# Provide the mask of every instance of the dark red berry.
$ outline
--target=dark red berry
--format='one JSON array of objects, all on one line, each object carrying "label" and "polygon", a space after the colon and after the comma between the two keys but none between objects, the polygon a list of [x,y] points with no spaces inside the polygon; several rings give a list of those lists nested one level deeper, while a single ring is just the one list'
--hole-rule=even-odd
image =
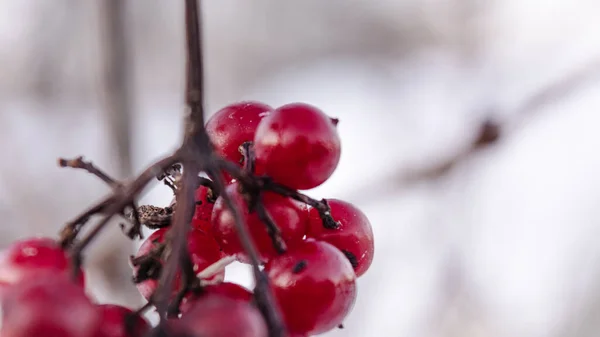
[{"label": "dark red berry", "polygon": [[[239,147],[245,142],[253,141],[256,130],[260,121],[272,111],[271,107],[259,102],[249,101],[245,101],[226,106],[211,116],[206,125],[206,130],[215,147],[216,152],[226,159],[239,164],[243,158],[239,151]],[[225,173],[225,177],[228,181],[232,178]]]},{"label": "dark red berry", "polygon": [[[219,246],[213,237],[205,232],[197,229],[192,229],[188,234],[188,250],[190,254],[194,270],[198,272],[218,261],[222,256]],[[159,244],[164,242],[166,233],[170,228],[164,228],[156,231],[141,245],[136,256],[139,257],[149,253],[155,247]],[[158,279],[154,278],[143,281],[136,285],[140,293],[148,300],[158,286]],[[174,286],[174,294],[181,285],[181,274],[178,272]],[[212,281],[222,280],[224,277],[224,271],[208,279]],[[134,274],[137,275],[139,268],[134,268]],[[162,264],[165,262],[161,260],[160,263]]]},{"label": "dark red berry", "polygon": [[328,243],[309,239],[302,244],[297,246],[286,254],[273,259],[265,267],[265,272],[270,280],[274,294],[280,306],[285,321],[290,332],[309,335],[318,334],[328,331],[338,326],[352,309],[356,296],[356,277],[352,267],[347,258],[336,248]]},{"label": "dark red berry", "polygon": [[256,173],[268,175],[278,182],[291,188],[304,190],[316,187],[323,183],[331,176],[338,164],[341,153],[340,139],[334,121],[317,108],[308,104],[298,103],[283,106],[275,110],[259,124],[254,139],[254,147],[256,158]]},{"label": "dark red berry", "polygon": [[2,299],[2,326],[0,332],[1,337],[26,337],[41,336],[64,337],[97,337],[101,322],[101,315],[98,309],[86,296],[82,287],[73,283],[66,277],[49,277],[40,279],[31,279],[11,287],[9,291],[5,293]]},{"label": "dark red berry", "polygon": [[[70,277],[72,272],[72,266],[68,255],[54,240],[47,238],[32,238],[13,243],[0,253],[0,283],[2,288],[14,284],[20,283],[27,279],[36,278],[50,278],[58,276]],[[77,279],[77,283],[83,287],[84,285],[84,275],[82,270]]]},{"label": "dark red berry", "polygon": [[96,337],[142,337],[150,329],[150,325],[145,319],[138,315],[134,315],[133,311],[127,308],[117,305],[100,305],[98,307],[101,313],[102,321],[100,332]]},{"label": "dark red berry", "polygon": [[238,300],[245,302],[250,302],[253,297],[253,293],[249,290],[237,284],[229,282],[224,282],[216,284],[204,286],[199,293],[187,296],[182,302],[180,309],[182,313],[188,312],[191,307],[215,294],[226,297],[231,299]]},{"label": "dark red berry", "polygon": [[309,212],[309,225],[307,236],[330,243],[343,252],[349,259],[354,268],[356,275],[360,276],[364,274],[370,266],[372,262],[374,253],[374,238],[371,225],[368,219],[363,212],[350,203],[334,199],[327,199],[331,212],[332,217],[339,223],[340,227],[336,229],[329,229],[325,228],[317,210],[312,207]]},{"label": "dark red berry", "polygon": [[192,306],[188,312],[182,315],[181,319],[171,322],[174,332],[179,333],[187,333],[192,336],[213,337],[268,337],[266,325],[262,316],[256,308],[247,302],[232,299],[222,295],[214,294],[206,297]]},{"label": "dark red berry", "polygon": [[[264,192],[263,202],[264,206],[280,230],[282,238],[288,246],[292,246],[302,241],[306,231],[307,221],[307,213],[292,199],[269,192]],[[243,195],[239,191],[239,183],[233,183],[227,187],[225,191],[233,200],[235,207],[242,212],[243,219],[258,250],[261,259],[264,263],[278,254],[268,233],[265,225],[259,218],[256,212],[249,212],[249,207]],[[216,201],[212,216],[213,233],[225,253],[229,255],[236,255],[240,261],[247,262],[247,257],[239,239],[232,214],[220,196]]]},{"label": "dark red berry", "polygon": [[207,232],[211,231],[211,216],[214,204],[216,198],[213,197],[213,193],[211,189],[205,186],[200,186],[196,191],[195,195],[196,205],[195,212],[191,224],[192,228],[203,230]]}]

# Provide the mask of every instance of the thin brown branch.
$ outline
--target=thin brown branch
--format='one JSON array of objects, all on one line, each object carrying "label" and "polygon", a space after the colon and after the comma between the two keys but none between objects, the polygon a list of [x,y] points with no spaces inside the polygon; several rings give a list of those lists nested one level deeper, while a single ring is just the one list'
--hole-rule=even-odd
[{"label": "thin brown branch", "polygon": [[149,167],[132,182],[128,185],[124,185],[120,188],[115,190],[112,195],[104,199],[77,217],[73,223],[79,223],[97,213],[92,211],[101,211],[104,215],[104,217],[81,242],[77,243],[72,247],[71,254],[74,264],[74,270],[77,271],[82,259],[81,254],[83,250],[99,233],[106,225],[113,216],[123,212],[124,208],[133,203],[135,198],[159,172],[178,161],[178,157],[174,156],[168,156]]},{"label": "thin brown branch", "polygon": [[185,14],[186,28],[187,50],[187,72],[186,95],[186,101],[190,110],[190,117],[198,126],[203,128],[204,124],[204,111],[203,107],[204,101],[204,91],[203,64],[202,55],[203,51],[202,40],[202,32],[200,22],[199,0],[185,0]]},{"label": "thin brown branch", "polygon": [[266,227],[268,235],[270,236],[273,246],[277,252],[277,253],[282,254],[287,251],[287,246],[281,235],[281,231],[267,210],[264,205],[263,198],[263,193],[260,193],[257,201],[254,205],[254,210],[257,214],[258,217],[263,223]]},{"label": "thin brown branch", "polygon": [[185,279],[195,278],[195,274],[192,267],[187,248],[187,235],[195,209],[195,190],[194,188],[200,168],[193,162],[184,162],[184,169],[181,182],[181,188],[177,190],[177,207],[173,216],[173,223],[169,231],[167,239],[171,248],[170,253],[166,260],[160,280],[158,288],[153,299],[158,312],[162,320],[166,320],[174,282],[177,273],[181,266]]},{"label": "thin brown branch", "polygon": [[118,182],[107,174],[102,170],[95,166],[92,162],[84,160],[82,156],[79,156],[72,159],[59,158],[58,163],[60,167],[67,167],[79,169],[83,169],[89,173],[94,175],[103,181],[108,185],[112,187],[121,186]]},{"label": "thin brown branch", "polygon": [[[111,201],[111,195],[107,199],[99,203],[82,214],[77,218],[66,225],[61,233],[60,238],[61,246],[66,248],[71,245],[91,215],[102,213],[104,209]],[[100,179],[116,191],[123,187],[122,183],[117,181],[95,165],[90,161],[85,161],[81,155],[72,159],[59,158],[58,163],[60,167],[66,167],[84,170]],[[125,210],[118,212],[129,219],[133,225],[126,233],[129,238],[134,239],[136,236],[142,238],[141,227],[139,216],[135,202],[132,202],[129,206],[131,215],[127,214]]]},{"label": "thin brown branch", "polygon": [[229,195],[224,192],[225,185],[222,177],[219,168],[212,170],[207,170],[208,174],[214,182],[216,190],[221,192],[221,197],[232,214],[235,223],[235,227],[242,246],[248,257],[251,264],[255,282],[255,288],[254,292],[256,299],[257,305],[267,322],[270,337],[281,337],[285,336],[286,330],[267,277],[259,268],[260,263],[260,259],[255,246],[245,225],[240,212],[236,207]]}]

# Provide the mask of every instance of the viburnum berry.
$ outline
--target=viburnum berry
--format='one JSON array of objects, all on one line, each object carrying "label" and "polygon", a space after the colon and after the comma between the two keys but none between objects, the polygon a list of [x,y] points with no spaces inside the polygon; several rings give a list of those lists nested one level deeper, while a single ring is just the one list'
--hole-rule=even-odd
[{"label": "viburnum berry", "polygon": [[[193,266],[194,271],[198,272],[218,261],[222,255],[219,246],[213,237],[205,232],[197,229],[193,229],[188,232],[187,241],[188,249]],[[151,234],[140,247],[136,257],[140,257],[149,253],[159,244],[164,243],[169,228],[162,228]],[[158,286],[158,277],[154,277],[143,281],[136,284],[139,291],[146,299],[149,299]],[[216,281],[223,280],[224,276],[224,270],[209,278],[210,281]],[[181,287],[181,274],[178,272],[174,285],[174,293]],[[134,270],[135,277],[139,278],[138,272],[139,268],[135,267]],[[165,264],[161,259],[160,264]]]},{"label": "viburnum berry", "polygon": [[187,333],[192,336],[215,337],[268,337],[267,328],[263,318],[259,311],[252,305],[246,301],[234,300],[224,295],[212,294],[195,303],[179,320],[170,321],[174,331],[180,333]]},{"label": "viburnum berry", "polygon": [[[210,117],[206,124],[206,131],[215,147],[216,152],[226,159],[236,163],[241,163],[243,157],[239,151],[239,148],[242,144],[253,140],[259,122],[272,111],[271,107],[265,104],[254,101],[244,101],[229,105],[223,108]],[[225,177],[229,182],[232,178],[225,173]]]},{"label": "viburnum berry", "polygon": [[117,305],[99,305],[100,314],[102,318],[102,322],[100,327],[100,331],[96,337],[142,337],[150,329],[150,325],[143,317],[134,314],[133,310]]},{"label": "viburnum berry", "polygon": [[249,290],[242,286],[231,282],[223,282],[216,284],[203,286],[199,293],[194,293],[187,296],[181,303],[180,310],[183,313],[187,312],[191,307],[215,294],[235,300],[245,301],[249,303],[253,297],[253,293]]},{"label": "viburnum berry", "polygon": [[27,280],[10,288],[4,295],[1,303],[2,313],[2,326],[0,332],[1,337],[26,337],[41,336],[64,337],[97,337],[101,322],[101,315],[98,309],[86,296],[82,287],[73,283],[65,277],[48,277]]},{"label": "viburnum berry", "polygon": [[316,187],[326,181],[333,173],[340,159],[341,151],[340,139],[336,127],[337,121],[329,117],[316,107],[301,103],[294,103],[279,107],[261,121],[256,131],[254,139],[254,148],[256,159],[256,174],[267,174],[276,181],[291,188],[304,190]]},{"label": "viburnum berry", "polygon": [[[307,221],[307,213],[292,199],[270,192],[263,192],[263,205],[281,232],[281,237],[289,247],[302,241],[306,231]],[[247,227],[262,261],[265,262],[278,254],[274,247],[265,225],[260,219],[256,212],[250,212],[248,204],[243,195],[239,190],[239,183],[234,183],[226,187],[225,191],[232,199],[235,207],[242,213],[243,220]],[[212,213],[213,234],[226,254],[235,255],[241,262],[248,262],[246,254],[238,236],[233,216],[220,196],[216,202]]]},{"label": "viburnum berry", "polygon": [[[27,279],[36,278],[51,278],[59,276],[70,277],[72,272],[72,265],[68,255],[58,244],[57,242],[49,238],[31,238],[15,242],[10,245],[0,253],[0,288],[4,288],[9,285],[20,283]],[[82,270],[78,275],[76,282],[81,286],[84,287],[84,275]]]},{"label": "viburnum berry", "polygon": [[317,210],[311,207],[309,211],[309,224],[307,233],[307,237],[311,237],[322,241],[326,241],[342,251],[348,258],[353,266],[357,276],[363,275],[371,265],[373,259],[374,249],[374,238],[371,225],[365,214],[355,206],[347,202],[335,199],[326,199],[330,207],[332,217],[341,225],[336,229],[331,229],[325,228]]},{"label": "viburnum berry", "polygon": [[209,232],[211,229],[211,217],[214,204],[216,198],[214,198],[213,191],[208,187],[200,185],[197,189],[195,193],[196,206],[194,215],[192,219],[191,226],[194,228],[202,230]]},{"label": "viburnum berry", "polygon": [[308,239],[302,244],[297,246],[286,254],[273,259],[266,265],[264,270],[270,280],[274,295],[281,309],[286,324],[290,332],[309,335],[318,334],[331,330],[340,324],[353,307],[356,296],[356,276],[350,263],[343,253],[329,243]]}]

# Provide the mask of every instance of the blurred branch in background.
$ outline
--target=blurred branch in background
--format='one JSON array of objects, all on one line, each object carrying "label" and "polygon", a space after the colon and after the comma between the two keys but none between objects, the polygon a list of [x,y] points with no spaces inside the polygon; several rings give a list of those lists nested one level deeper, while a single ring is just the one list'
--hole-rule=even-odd
[{"label": "blurred branch in background", "polygon": [[[377,201],[389,194],[404,190],[415,184],[434,182],[446,176],[456,167],[461,165],[506,136],[506,131],[520,127],[527,121],[529,117],[556,101],[566,98],[577,91],[580,87],[597,78],[600,72],[600,60],[595,60],[583,65],[529,96],[515,109],[513,120],[503,122],[497,121],[490,117],[482,122],[474,129],[472,138],[462,149],[452,154],[440,154],[437,160],[431,162],[428,166],[409,169],[403,169],[390,180],[389,177],[385,177],[377,186],[387,186],[385,191],[379,189],[375,192],[368,187],[364,187],[355,192],[353,197],[361,202]],[[393,181],[393,184],[385,184],[384,181]],[[495,111],[490,111],[488,115],[493,116]]]},{"label": "blurred branch in background", "polygon": [[132,175],[131,143],[132,121],[133,117],[132,110],[132,99],[131,94],[134,90],[130,72],[132,68],[130,56],[127,25],[126,2],[119,0],[109,0],[101,2],[102,18],[104,38],[103,58],[104,66],[104,85],[106,113],[110,134],[109,138],[113,140],[115,149],[119,160],[119,177],[126,177]]}]

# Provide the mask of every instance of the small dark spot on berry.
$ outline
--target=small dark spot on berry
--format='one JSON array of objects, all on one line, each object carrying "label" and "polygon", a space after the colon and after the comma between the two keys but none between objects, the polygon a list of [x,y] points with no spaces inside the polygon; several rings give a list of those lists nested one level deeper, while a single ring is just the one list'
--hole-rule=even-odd
[{"label": "small dark spot on berry", "polygon": [[342,324],[340,324],[336,327],[339,329],[344,329],[344,325]]},{"label": "small dark spot on berry", "polygon": [[356,269],[358,266],[358,261],[355,255],[352,253],[346,250],[342,250],[342,251],[346,257],[347,257],[351,264],[354,269]]},{"label": "small dark spot on berry", "polygon": [[335,125],[333,126],[337,126],[339,122],[339,119],[337,118],[330,118],[331,122]]},{"label": "small dark spot on berry", "polygon": [[198,206],[198,205],[202,205],[204,203],[200,200],[198,200],[198,202],[197,200],[195,204]]},{"label": "small dark spot on berry", "polygon": [[293,267],[292,272],[295,274],[297,274],[301,272],[305,269],[306,269],[307,265],[308,264],[306,260],[301,260]]}]

